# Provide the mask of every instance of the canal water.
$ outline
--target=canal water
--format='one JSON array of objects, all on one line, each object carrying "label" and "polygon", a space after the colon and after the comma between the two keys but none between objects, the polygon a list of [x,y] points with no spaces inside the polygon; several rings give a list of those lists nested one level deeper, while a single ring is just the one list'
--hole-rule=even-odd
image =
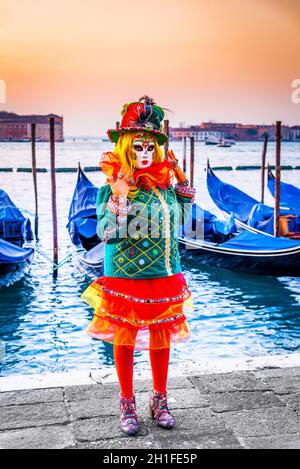
[{"label": "canal water", "polygon": [[[193,296],[194,308],[188,316],[192,334],[191,341],[174,346],[171,361],[175,367],[185,360],[197,362],[230,358],[241,358],[290,353],[300,350],[300,278],[276,278],[234,273],[225,270],[198,264],[196,255],[182,258],[182,266]],[[5,359],[1,366],[1,376],[21,374],[69,371],[113,365],[112,346],[88,337],[84,331],[92,317],[92,310],[79,299],[81,294],[94,277],[80,273],[73,260],[60,267],[57,279],[53,279],[51,265],[44,257],[36,255],[30,271],[23,280],[0,290],[0,345],[5,351]],[[205,183],[205,165],[208,156],[213,166],[259,165],[262,143],[241,143],[229,148],[218,148],[196,143],[195,154],[195,185],[198,189],[196,201],[204,208],[219,213],[208,195]],[[57,167],[75,167],[79,160],[83,166],[97,166],[102,151],[112,149],[112,145],[95,138],[76,138],[57,144]],[[76,173],[57,173],[57,188],[59,231],[59,261],[66,257],[71,249],[71,245],[66,228],[69,207],[76,181]],[[50,172],[38,174],[39,206],[40,214],[39,249],[51,257],[52,235],[50,177]],[[31,173],[14,173],[0,173],[0,187],[7,191],[17,206],[30,212],[34,212],[34,200]],[[0,167],[30,167],[31,160],[29,143],[0,143]],[[218,171],[218,177],[233,184],[259,199],[260,175],[258,170],[235,171]],[[300,143],[283,143],[282,165],[300,165]],[[49,168],[49,143],[37,143],[37,166]],[[300,170],[282,172],[283,180],[300,186]],[[136,367],[141,369],[148,360],[147,352],[136,352]],[[86,173],[93,183],[99,186],[105,181],[101,172]],[[268,153],[269,162],[274,165],[275,145],[270,143]],[[181,160],[182,144],[175,142],[170,145]],[[266,189],[266,202],[272,205],[273,201]]]}]

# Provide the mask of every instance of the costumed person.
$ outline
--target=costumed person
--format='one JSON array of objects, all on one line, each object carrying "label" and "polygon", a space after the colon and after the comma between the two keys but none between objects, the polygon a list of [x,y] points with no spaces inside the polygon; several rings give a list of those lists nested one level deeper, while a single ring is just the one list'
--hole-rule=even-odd
[{"label": "costumed person", "polygon": [[[191,187],[180,168],[173,152],[169,151],[165,160],[161,147],[169,139],[161,129],[165,111],[145,95],[139,101],[124,105],[122,113],[123,117],[119,128],[107,131],[110,140],[116,144],[114,151],[102,154],[100,167],[107,177],[107,183],[99,189],[96,202],[98,223],[97,232],[100,239],[105,242],[104,261],[104,275],[92,283],[82,295],[82,299],[94,308],[94,316],[87,331],[90,336],[113,344],[114,357],[120,388],[121,429],[130,436],[138,432],[138,422],[133,384],[134,349],[149,351],[153,383],[149,405],[150,416],[163,428],[174,428],[175,421],[168,408],[167,381],[171,341],[176,343],[191,337],[183,306],[192,306],[191,295],[181,269],[177,235],[178,225],[182,212],[190,208],[195,196],[195,189]],[[174,175],[177,181],[173,188]]]}]

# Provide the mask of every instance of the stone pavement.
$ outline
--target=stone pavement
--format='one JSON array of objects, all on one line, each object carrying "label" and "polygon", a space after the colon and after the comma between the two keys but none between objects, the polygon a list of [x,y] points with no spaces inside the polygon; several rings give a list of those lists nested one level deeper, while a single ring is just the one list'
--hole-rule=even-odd
[{"label": "stone pavement", "polygon": [[159,429],[148,416],[148,391],[151,385],[150,381],[136,381],[135,386],[137,403],[140,419],[140,431],[136,437],[128,437],[119,430],[118,413],[118,387],[116,383],[69,386],[63,387],[4,392],[0,393],[0,448],[99,448],[112,449],[116,448],[175,449],[238,448],[300,448],[300,368],[271,368],[255,371],[208,374],[169,379],[169,401],[177,422],[176,428],[172,430]]}]

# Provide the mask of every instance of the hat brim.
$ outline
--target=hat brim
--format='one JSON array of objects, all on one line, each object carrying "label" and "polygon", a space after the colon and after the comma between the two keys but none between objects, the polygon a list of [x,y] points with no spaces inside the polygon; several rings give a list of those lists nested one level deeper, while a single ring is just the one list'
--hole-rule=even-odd
[{"label": "hat brim", "polygon": [[111,142],[117,143],[120,136],[121,135],[126,133],[139,132],[145,132],[151,134],[155,136],[157,140],[157,142],[160,146],[164,144],[168,139],[168,136],[163,132],[158,131],[153,129],[146,129],[143,127],[137,127],[133,128],[128,128],[110,129],[106,132]]}]

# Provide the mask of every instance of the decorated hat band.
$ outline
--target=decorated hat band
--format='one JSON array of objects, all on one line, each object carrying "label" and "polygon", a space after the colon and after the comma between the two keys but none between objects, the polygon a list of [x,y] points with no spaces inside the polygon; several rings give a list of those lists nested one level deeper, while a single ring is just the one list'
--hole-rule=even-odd
[{"label": "decorated hat band", "polygon": [[130,132],[146,132],[155,136],[159,145],[163,145],[168,140],[168,136],[163,132],[162,123],[164,116],[164,110],[155,104],[152,98],[144,96],[137,102],[130,103],[123,106],[122,113],[122,120],[119,128],[113,129],[109,129],[107,132],[108,137],[112,142],[117,143],[120,135]]}]

